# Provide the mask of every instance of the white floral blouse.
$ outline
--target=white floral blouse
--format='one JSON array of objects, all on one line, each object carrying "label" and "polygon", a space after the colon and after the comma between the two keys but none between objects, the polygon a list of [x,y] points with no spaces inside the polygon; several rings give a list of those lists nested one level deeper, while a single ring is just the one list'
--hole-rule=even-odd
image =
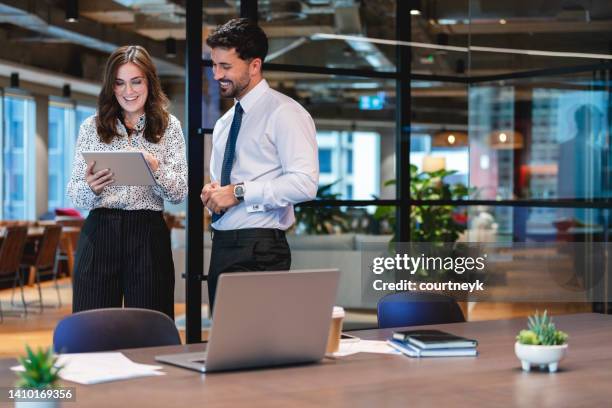
[{"label": "white floral blouse", "polygon": [[[118,120],[117,129],[120,137],[115,137],[111,143],[107,144],[101,141],[97,133],[95,114],[85,120],[80,128],[73,165],[71,178],[67,188],[67,194],[76,207],[85,209],[106,208],[129,210],[148,210],[163,211],[164,207],[163,201],[167,200],[175,204],[181,202],[186,198],[188,190],[187,183],[187,168],[185,148],[185,142],[179,120],[170,114],[169,122],[162,138],[158,143],[151,143],[146,140],[143,135],[146,119],[144,114],[139,118],[135,127],[135,132],[128,138],[124,125]],[[95,195],[87,183],[85,177],[87,164],[82,155],[82,151],[115,151],[136,149],[146,151],[153,155],[159,162],[159,167],[153,174],[157,182],[156,186],[120,186],[112,185],[106,186],[99,196]]]}]

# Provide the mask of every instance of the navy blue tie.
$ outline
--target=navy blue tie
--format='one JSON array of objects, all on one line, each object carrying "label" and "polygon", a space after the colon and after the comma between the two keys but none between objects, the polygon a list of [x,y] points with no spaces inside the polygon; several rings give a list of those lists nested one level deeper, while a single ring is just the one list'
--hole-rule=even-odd
[{"label": "navy blue tie", "polygon": [[[231,183],[230,179],[232,167],[235,156],[235,151],[236,143],[240,128],[242,119],[243,110],[239,102],[235,106],[235,110],[233,120],[230,129],[228,138],[226,143],[221,173],[221,186],[225,186]],[[223,216],[223,212],[219,214],[213,213],[212,218],[213,223]]]}]

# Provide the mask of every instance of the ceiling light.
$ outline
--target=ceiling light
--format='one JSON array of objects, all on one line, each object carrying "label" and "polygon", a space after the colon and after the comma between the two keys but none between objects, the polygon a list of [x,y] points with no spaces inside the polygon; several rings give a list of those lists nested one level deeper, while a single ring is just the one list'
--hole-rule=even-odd
[{"label": "ceiling light", "polygon": [[421,11],[422,9],[420,0],[409,0],[410,15],[415,16],[421,15]]},{"label": "ceiling light", "polygon": [[503,25],[507,23],[508,22],[504,19],[500,19],[499,22],[499,23]]},{"label": "ceiling light", "polygon": [[20,80],[19,77],[19,73],[15,72],[12,72],[10,75],[10,87],[13,88],[19,88],[19,84]]},{"label": "ceiling light", "polygon": [[177,47],[176,39],[172,37],[168,37],[165,42],[166,54],[167,58],[172,58],[176,57]]},{"label": "ceiling light", "polygon": [[455,71],[458,74],[465,74],[465,61],[462,59],[456,60]]},{"label": "ceiling light", "polygon": [[432,147],[441,148],[447,148],[451,147],[453,148],[464,147],[468,146],[468,134],[463,131],[452,131],[442,130],[433,135],[432,142]]},{"label": "ceiling light", "polygon": [[62,96],[65,98],[70,98],[71,96],[71,88],[70,84],[64,84],[62,88]]},{"label": "ceiling light", "polygon": [[407,46],[411,47],[443,50],[461,52],[468,52],[472,51],[496,53],[502,53],[538,56],[573,58],[582,58],[612,60],[612,55],[607,54],[585,53],[563,52],[523,49],[519,49],[492,47],[487,47],[472,45],[468,47],[435,44],[419,42],[405,41],[345,35],[322,33],[316,33],[310,36],[312,41],[323,40],[337,40],[369,42],[374,44]]},{"label": "ceiling light", "polygon": [[65,17],[65,21],[68,22],[72,23],[77,22],[79,17],[78,4],[78,0],[67,0],[66,3]]},{"label": "ceiling light", "polygon": [[522,149],[524,145],[524,140],[523,135],[519,132],[515,130],[511,130],[496,131],[492,132],[490,136],[490,144],[491,148],[496,149],[505,150],[518,149]]}]

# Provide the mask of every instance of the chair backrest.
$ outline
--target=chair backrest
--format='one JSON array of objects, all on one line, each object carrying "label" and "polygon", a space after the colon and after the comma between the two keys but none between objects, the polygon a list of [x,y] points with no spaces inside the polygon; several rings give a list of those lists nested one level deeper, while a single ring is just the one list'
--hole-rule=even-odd
[{"label": "chair backrest", "polygon": [[379,300],[377,309],[378,315],[378,324],[379,328],[385,328],[448,323],[464,322],[465,318],[458,304],[452,297],[440,294],[424,292],[403,292],[386,295]]},{"label": "chair backrest", "polygon": [[62,234],[67,239],[63,240],[66,242],[70,242],[72,246],[72,250],[76,251],[77,246],[81,230],[84,224],[85,220],[82,218],[71,217],[67,217],[57,216],[56,221],[57,225],[61,225],[63,227]]},{"label": "chair backrest", "polygon": [[50,226],[45,226],[43,236],[39,246],[34,265],[41,270],[54,268],[55,259],[61,236],[62,227],[57,225],[52,225]]},{"label": "chair backrest", "polygon": [[132,348],[177,345],[181,344],[180,336],[172,319],[160,312],[146,309],[128,308],[109,308],[79,312],[62,319],[55,328],[53,340],[54,350],[59,353],[72,353],[104,351]]},{"label": "chair backrest", "polygon": [[25,244],[27,240],[27,227],[23,226],[16,226],[14,227],[7,227],[6,230],[0,251],[0,275],[5,275],[12,274],[18,271],[24,250]]}]

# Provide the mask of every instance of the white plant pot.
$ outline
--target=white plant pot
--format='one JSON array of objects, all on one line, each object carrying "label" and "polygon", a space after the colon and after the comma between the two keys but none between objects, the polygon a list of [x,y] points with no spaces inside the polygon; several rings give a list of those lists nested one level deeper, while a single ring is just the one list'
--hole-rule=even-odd
[{"label": "white plant pot", "polygon": [[564,357],[568,348],[568,344],[550,346],[546,345],[527,345],[516,342],[515,345],[515,353],[517,357],[521,362],[523,371],[529,372],[532,365],[538,366],[543,370],[547,368],[549,372],[556,372],[558,368],[558,364]]}]

